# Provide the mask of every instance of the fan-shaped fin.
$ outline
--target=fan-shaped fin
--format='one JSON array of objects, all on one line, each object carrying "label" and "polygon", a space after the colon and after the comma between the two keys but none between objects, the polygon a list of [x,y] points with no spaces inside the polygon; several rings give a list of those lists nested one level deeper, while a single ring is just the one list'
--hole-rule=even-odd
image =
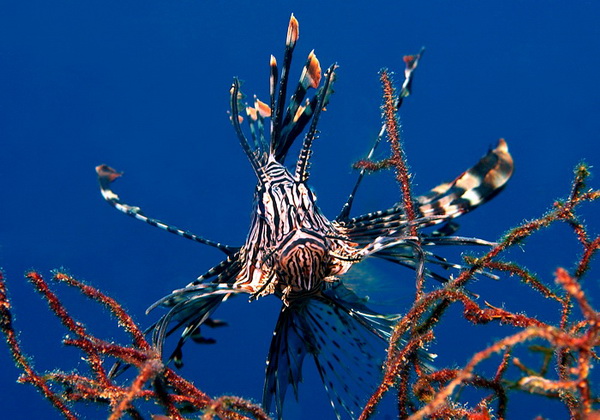
[{"label": "fan-shaped fin", "polygon": [[306,355],[312,355],[322,379],[337,417],[356,417],[364,402],[364,398],[370,394],[379,381],[381,370],[381,364],[385,355],[386,341],[390,336],[393,323],[397,317],[381,315],[367,308],[355,294],[340,283],[336,283],[325,290],[317,297],[295,300],[282,309],[271,344],[267,366],[263,400],[264,408],[269,411],[274,399],[276,412],[281,419],[286,389],[291,384],[296,396],[298,383],[302,381],[302,364]]}]

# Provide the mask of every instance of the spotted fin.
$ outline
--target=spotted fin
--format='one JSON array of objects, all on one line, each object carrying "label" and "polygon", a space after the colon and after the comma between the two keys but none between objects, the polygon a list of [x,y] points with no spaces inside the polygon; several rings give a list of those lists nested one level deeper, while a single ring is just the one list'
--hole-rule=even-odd
[{"label": "spotted fin", "polygon": [[475,166],[464,172],[453,181],[441,184],[433,189],[427,194],[417,198],[421,215],[425,217],[434,216],[443,216],[444,220],[459,216],[490,200],[502,190],[512,175],[514,168],[513,160],[508,150],[508,145],[504,139],[500,139],[497,146],[486,154]]},{"label": "spotted fin", "polygon": [[[504,139],[500,139],[496,148],[490,151],[471,168],[464,172],[453,181],[441,184],[434,188],[428,193],[415,199],[419,217],[413,221],[420,228],[426,227],[448,221],[472,210],[491,199],[503,189],[513,173],[514,166],[512,158],[508,151],[507,143]],[[399,237],[410,225],[404,213],[402,205],[398,204],[389,209],[370,213],[350,219],[340,223],[351,240],[360,244],[370,244],[378,238],[394,236]]]},{"label": "spotted fin", "polygon": [[312,355],[338,419],[347,417],[356,418],[359,414],[367,396],[371,394],[380,379],[382,362],[385,355],[386,341],[390,335],[395,316],[385,316],[368,309],[354,293],[339,283],[322,292],[322,296],[292,301],[289,306],[282,308],[271,345],[267,365],[263,399],[264,410],[270,411],[274,399],[276,413],[281,419],[286,391],[290,384],[297,399],[298,383],[302,381],[302,364],[307,354]]}]

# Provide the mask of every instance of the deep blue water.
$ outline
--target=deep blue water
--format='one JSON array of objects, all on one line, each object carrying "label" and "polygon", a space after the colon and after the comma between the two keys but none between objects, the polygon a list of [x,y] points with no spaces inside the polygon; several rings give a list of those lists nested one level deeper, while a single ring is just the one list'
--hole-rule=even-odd
[{"label": "deep blue water", "polygon": [[[127,173],[114,187],[125,201],[141,206],[148,214],[234,246],[243,243],[249,225],[254,177],[228,121],[228,92],[233,75],[245,80],[244,93],[268,97],[268,54],[281,57],[290,12],[300,20],[300,40],[296,50],[296,72],[313,47],[324,68],[334,61],[340,65],[335,94],[321,120],[321,135],[313,150],[312,181],[325,214],[335,216],[355,180],[349,165],[365,155],[380,125],[378,69],[385,66],[398,71],[398,83],[403,67],[401,56],[428,47],[413,85],[414,93],[402,108],[403,135],[417,194],[450,179],[473,164],[500,137],[507,138],[517,169],[507,189],[491,202],[461,220],[461,233],[493,240],[518,222],[540,216],[554,200],[568,194],[573,167],[581,160],[600,166],[600,89],[597,76],[600,65],[600,6],[594,2],[430,2],[423,5],[339,2],[255,2],[51,1],[2,2],[0,17],[0,172],[3,196],[0,212],[0,263],[7,277],[23,347],[39,370],[85,368],[77,353],[58,345],[64,332],[22,277],[32,267],[50,277],[50,269],[62,267],[121,301],[140,324],[150,323],[143,310],[156,299],[190,281],[221,258],[220,253],[147,226],[117,213],[101,200],[93,167],[103,162]],[[265,359],[279,304],[274,298],[251,303],[234,298],[216,314],[231,326],[210,333],[219,340],[216,346],[186,346],[184,375],[213,396],[225,393],[260,399]],[[511,253],[551,285],[556,266],[571,268],[580,250],[566,228],[560,226],[534,238],[524,250]],[[464,364],[472,353],[513,330],[495,327],[467,328],[456,309],[449,317],[432,348],[442,365]],[[18,374],[5,350],[0,350],[0,405],[4,418],[57,418],[56,412],[29,386],[14,383]],[[472,288],[493,304],[556,321],[558,309],[509,278],[497,283],[483,278]],[[317,413],[319,419],[332,416],[312,363],[308,360],[300,405],[289,399],[289,419]],[[386,208],[396,200],[398,191],[389,173],[368,179],[358,199],[356,212]],[[62,288],[72,312],[104,338],[119,337],[105,315],[68,290]],[[531,418],[540,413],[554,419],[567,417],[561,406],[539,398],[514,395],[509,418]],[[413,292],[411,271],[379,265],[365,272],[395,279],[403,296],[395,310],[406,311]],[[599,305],[598,268],[584,279],[591,302]],[[583,210],[592,233],[599,234],[598,216],[589,206]],[[90,418],[102,416],[96,411],[81,409]],[[598,188],[598,171],[590,183]]]}]

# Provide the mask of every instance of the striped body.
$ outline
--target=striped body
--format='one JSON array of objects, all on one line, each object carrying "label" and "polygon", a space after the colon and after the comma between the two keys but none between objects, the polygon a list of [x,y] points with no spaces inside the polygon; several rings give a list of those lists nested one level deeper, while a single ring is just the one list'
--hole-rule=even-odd
[{"label": "striped body", "polygon": [[[126,204],[111,190],[111,183],[122,175],[104,164],[97,167],[102,195],[107,202],[123,213],[174,234],[217,248],[226,254],[226,258],[186,286],[176,290],[153,304],[148,310],[163,306],[167,311],[151,328],[154,346],[162,353],[165,337],[180,329],[181,336],[171,356],[177,366],[181,365],[182,346],[189,338],[199,342],[199,330],[222,302],[232,295],[247,294],[252,299],[273,294],[282,300],[283,304],[269,350],[262,404],[268,412],[274,400],[276,414],[281,418],[286,390],[290,384],[296,396],[302,377],[302,364],[306,355],[312,355],[337,417],[344,415],[356,418],[364,401],[379,379],[380,361],[397,315],[382,315],[369,309],[361,298],[343,285],[343,275],[355,264],[368,257],[378,257],[415,270],[418,274],[444,281],[447,277],[437,271],[461,267],[435,255],[427,248],[436,245],[490,245],[481,239],[451,236],[456,229],[453,219],[472,210],[493,197],[505,186],[513,171],[513,162],[504,139],[475,165],[451,182],[443,183],[415,200],[416,219],[408,220],[402,204],[356,217],[350,217],[353,200],[366,170],[360,172],[355,186],[337,218],[329,220],[316,205],[316,197],[308,185],[308,169],[319,118],[333,91],[336,66],[331,66],[322,76],[320,65],[314,53],[310,53],[294,92],[287,97],[288,77],[294,48],[299,35],[298,23],[292,15],[288,29],[283,64],[280,76],[275,58],[271,57],[269,105],[255,98],[253,106],[244,105],[239,81],[235,79],[231,89],[231,122],[258,180],[250,229],[245,243],[239,247],[222,244],[146,216],[139,207]],[[405,82],[397,99],[397,108],[410,93],[412,76],[420,58],[419,54],[406,58]],[[294,141],[305,131],[294,172],[284,165]],[[370,159],[385,132],[384,125],[369,154]],[[441,223],[445,224],[436,232],[428,233],[422,229]],[[241,125],[246,119],[251,140],[247,138]],[[307,98],[310,88],[315,90],[314,96]]]},{"label": "striped body", "polygon": [[258,297],[274,293],[283,298],[285,302],[296,297],[317,292],[324,281],[331,281],[348,270],[351,264],[333,256],[336,255],[350,255],[353,251],[345,239],[332,238],[337,232],[334,225],[324,216],[316,204],[316,196],[304,182],[297,181],[283,165],[271,158],[265,170],[268,181],[257,188],[250,232],[242,249],[240,258],[244,267],[237,277],[233,286]]}]

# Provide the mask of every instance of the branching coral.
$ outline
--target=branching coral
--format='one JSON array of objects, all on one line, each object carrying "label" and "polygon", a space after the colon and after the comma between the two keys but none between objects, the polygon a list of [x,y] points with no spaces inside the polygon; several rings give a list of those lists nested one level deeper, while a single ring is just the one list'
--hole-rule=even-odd
[{"label": "branching coral", "polygon": [[[442,287],[427,294],[418,294],[413,306],[397,324],[390,342],[383,380],[364,408],[361,419],[369,418],[384,394],[394,386],[398,392],[398,409],[400,418],[493,418],[489,407],[492,401],[496,401],[496,417],[505,418],[508,391],[519,390],[559,399],[565,404],[572,418],[581,419],[600,414],[594,407],[599,402],[598,397],[592,395],[590,377],[592,362],[598,358],[595,349],[600,345],[599,334],[600,313],[591,306],[580,284],[580,279],[588,271],[592,258],[600,248],[600,236],[591,239],[587,230],[576,214],[576,208],[582,204],[600,199],[600,191],[588,189],[585,184],[590,172],[584,163],[576,167],[571,193],[566,200],[555,203],[553,209],[542,217],[523,224],[509,231],[501,241],[480,258],[465,258],[470,267]],[[435,337],[435,330],[443,313],[454,303],[462,304],[464,318],[473,324],[495,323],[512,325],[521,329],[476,353],[462,369],[441,369],[426,373],[415,363],[417,350]],[[555,271],[556,283],[562,286],[563,294],[558,294],[522,267],[499,259],[509,248],[522,243],[531,235],[559,221],[571,227],[583,249],[574,276],[561,267]],[[463,288],[482,270],[505,273],[515,276],[545,298],[558,302],[561,309],[561,325],[550,325],[530,316],[487,305],[483,309]],[[388,94],[391,86],[386,72],[382,76],[385,103],[383,107],[393,156],[381,162],[360,162],[357,166],[376,171],[391,166],[396,168],[404,202],[411,203],[408,173],[404,160],[399,158],[401,149],[395,116],[388,111],[393,109],[394,97]],[[513,348],[535,338],[543,339],[554,354],[546,359],[544,369],[538,373],[525,367],[511,352]],[[465,409],[455,397],[459,388],[465,386],[488,389],[491,393],[474,405],[474,409]],[[504,353],[494,377],[486,378],[475,373],[477,365],[495,353]],[[511,363],[520,368],[524,374],[516,379],[507,377],[507,368]],[[559,374],[558,380],[547,377],[550,362]],[[583,319],[576,319],[572,313],[573,301],[577,304]],[[400,339],[408,334],[411,338],[406,345],[400,346]],[[422,290],[422,279],[417,278],[417,291]]]},{"label": "branching coral", "polygon": [[[548,213],[511,230],[483,256],[466,258],[467,268],[441,287],[426,293],[423,286],[424,278],[417,275],[417,293],[414,304],[396,324],[388,349],[382,380],[364,408],[361,419],[373,417],[383,396],[394,388],[397,395],[397,409],[399,418],[456,418],[485,419],[506,417],[510,393],[522,391],[562,401],[573,419],[600,417],[598,396],[594,395],[590,373],[593,363],[597,362],[600,328],[600,315],[585,294],[582,281],[600,247],[600,236],[593,237],[577,215],[578,206],[600,199],[600,191],[589,189],[585,183],[589,175],[588,168],[582,163],[576,167],[572,190],[564,201],[556,202]],[[260,407],[240,398],[227,396],[211,398],[165,365],[145,337],[143,332],[118,303],[98,290],[62,272],[54,273],[54,279],[77,289],[80,293],[108,310],[131,339],[130,344],[118,344],[101,339],[75,320],[44,278],[38,272],[28,272],[26,276],[70,334],[62,343],[82,351],[89,369],[89,374],[70,372],[37,373],[21,346],[13,324],[12,303],[7,294],[5,280],[0,272],[0,326],[17,367],[23,372],[18,382],[32,384],[68,419],[78,418],[75,402],[89,402],[107,406],[111,420],[127,414],[133,418],[143,418],[142,402],[154,402],[156,410],[171,418],[183,418],[191,413],[203,412],[203,418],[243,419],[247,418],[266,419],[266,415]],[[477,329],[477,325],[493,323],[514,326],[516,330],[478,352],[461,368],[436,366],[427,371],[417,362],[418,350],[435,339],[440,321],[454,305],[461,306],[463,317]],[[510,248],[522,244],[532,235],[556,223],[564,223],[570,227],[581,247],[581,254],[572,273],[562,268],[556,270],[555,279],[561,290],[557,291],[519,265],[502,259]],[[531,316],[482,303],[464,288],[481,271],[513,276],[545,299],[559,304],[560,320],[555,326]],[[381,73],[384,90],[384,116],[393,156],[380,162],[362,161],[355,166],[371,170],[394,168],[401,188],[404,206],[408,219],[414,219],[409,175],[400,139],[396,112],[399,101],[408,90],[404,86],[399,96],[394,93],[388,72]],[[515,355],[515,350],[535,339],[537,344],[526,348],[529,352],[543,354],[544,362],[540,370],[531,369]],[[107,369],[115,359],[138,370],[130,384],[113,379]],[[495,353],[502,354],[493,374],[487,376],[477,368]],[[476,401],[470,400],[468,409],[458,390],[472,388],[484,391],[485,396]],[[415,57],[407,57],[407,71],[412,71],[416,65]],[[408,340],[401,346],[400,339]]]},{"label": "branching coral", "polygon": [[[143,418],[133,402],[138,400],[155,402],[171,418],[182,419],[184,413],[202,410],[206,418],[241,419],[263,419],[268,418],[261,408],[240,398],[227,396],[212,399],[189,382],[164,365],[159,356],[145,339],[144,334],[117,302],[91,286],[84,284],[63,272],[56,272],[53,278],[77,289],[85,296],[102,305],[117,319],[118,325],[130,335],[132,343],[128,345],[121,345],[105,341],[95,336],[72,317],[58,297],[39,273],[30,271],[26,276],[64,326],[73,335],[63,340],[64,345],[79,348],[84,355],[91,372],[88,376],[79,373],[53,372],[41,374],[34,369],[22,349],[13,326],[11,310],[12,306],[8,298],[4,278],[0,275],[0,305],[1,327],[16,364],[23,372],[18,381],[22,383],[30,383],[38,388],[42,393],[67,419],[79,418],[72,407],[72,402],[91,402],[108,405],[111,419],[119,419],[126,413],[135,418]],[[110,366],[115,359],[137,368],[137,375],[130,384],[120,384],[109,375],[105,365]],[[52,391],[57,384],[61,392]]]}]

